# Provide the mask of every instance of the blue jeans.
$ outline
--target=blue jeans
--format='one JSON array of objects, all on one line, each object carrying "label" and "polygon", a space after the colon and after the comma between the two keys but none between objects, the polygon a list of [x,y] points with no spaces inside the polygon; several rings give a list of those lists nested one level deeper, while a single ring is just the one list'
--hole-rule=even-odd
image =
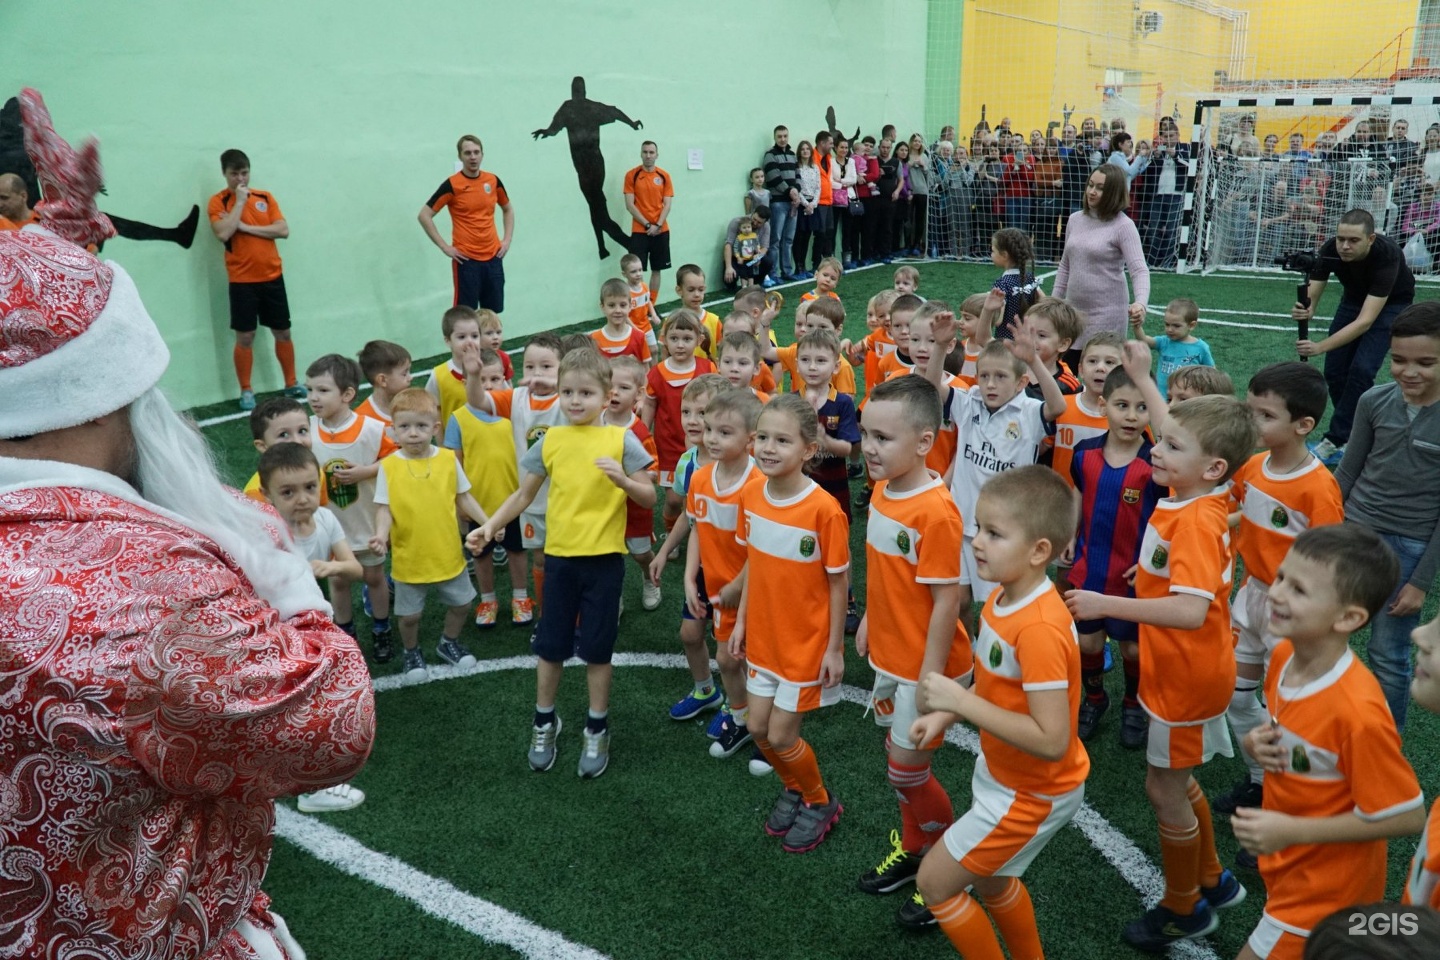
[{"label": "blue jeans", "polygon": [[[1369,665],[1379,682],[1398,729],[1403,732],[1410,698],[1410,685],[1413,673],[1410,634],[1419,624],[1419,612],[1399,618],[1385,612],[1399,593],[1398,587],[1371,623],[1371,634],[1368,644]],[[1376,531],[1397,556],[1400,568],[1400,588],[1408,583],[1427,546],[1427,541]]]},{"label": "blue jeans", "polygon": [[[1389,350],[1391,324],[1397,315],[1411,305],[1387,303],[1369,329],[1357,339],[1326,354],[1324,371],[1333,408],[1331,418],[1325,434],[1338,448],[1348,441],[1359,399],[1362,394],[1374,385],[1375,377]],[[1360,306],[1343,301],[1338,306],[1328,332],[1332,335],[1358,317]]]},{"label": "blue jeans", "polygon": [[795,273],[795,265],[791,248],[794,242],[798,216],[798,212],[788,200],[780,200],[773,197],[770,205],[771,217],[769,222],[771,241],[770,248],[775,254],[770,275],[776,282]]}]

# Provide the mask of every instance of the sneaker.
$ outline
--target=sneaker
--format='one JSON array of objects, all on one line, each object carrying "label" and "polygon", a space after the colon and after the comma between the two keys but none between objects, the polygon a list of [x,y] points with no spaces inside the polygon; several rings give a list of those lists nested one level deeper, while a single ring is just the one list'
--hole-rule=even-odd
[{"label": "sneaker", "polygon": [[475,609],[475,625],[483,629],[496,627],[498,612],[498,601],[481,601]]},{"label": "sneaker", "polygon": [[1174,943],[1207,935],[1219,927],[1219,919],[1203,897],[1189,916],[1181,916],[1162,906],[1153,907],[1142,916],[1125,927],[1122,936],[1125,941],[1136,948],[1153,953],[1162,953],[1168,950]]},{"label": "sneaker", "polygon": [[1323,461],[1337,453],[1341,448],[1328,438],[1323,438],[1315,443],[1307,444],[1309,451],[1319,459]]},{"label": "sneaker", "polygon": [[1263,785],[1255,783],[1247,775],[1243,780],[1237,781],[1229,792],[1211,801],[1212,811],[1226,815],[1232,815],[1238,807],[1261,807],[1263,803]]},{"label": "sneaker", "polygon": [[577,773],[581,778],[594,779],[602,775],[608,767],[611,737],[609,730],[595,732],[588,729],[582,730],[583,750],[579,761]]},{"label": "sneaker", "polygon": [[394,655],[393,630],[371,632],[372,644],[372,656],[376,662],[382,664],[390,662]]},{"label": "sneaker", "polygon": [[831,791],[826,802],[819,804],[802,803],[793,824],[786,833],[781,846],[786,853],[805,853],[818,847],[838,821],[844,809],[836,795]]},{"label": "sneaker", "polygon": [[1088,696],[1083,698],[1079,709],[1077,727],[1077,735],[1082,742],[1088,742],[1095,736],[1101,719],[1108,710],[1110,702],[1107,694],[1098,702],[1091,700]]},{"label": "sneaker", "polygon": [[709,755],[714,758],[721,759],[728,758],[753,741],[752,736],[745,725],[736,724],[727,714],[725,723],[721,729],[719,735],[709,748]]},{"label": "sneaker", "polygon": [[857,509],[868,509],[871,499],[873,491],[871,487],[867,487],[856,494],[852,501],[852,505]]},{"label": "sneaker", "polygon": [[641,592],[642,598],[642,607],[647,611],[653,611],[660,605],[662,598],[661,586],[651,583],[648,579],[642,582]]},{"label": "sneaker", "polygon": [[845,633],[848,635],[853,635],[857,633],[861,620],[861,616],[856,601],[852,599],[848,602],[845,620]]},{"label": "sneaker", "polygon": [[295,384],[286,387],[283,392],[285,396],[301,401],[305,401],[309,398],[307,388],[303,385]]},{"label": "sneaker", "polygon": [[772,277],[766,276],[762,282],[764,288],[769,289],[779,285],[779,281]]},{"label": "sneaker", "polygon": [[801,795],[797,792],[787,789],[783,789],[776,801],[764,825],[765,832],[772,837],[784,837],[797,820],[802,801]]},{"label": "sneaker", "polygon": [[718,739],[724,726],[728,723],[732,722],[732,717],[727,706],[723,705],[713,716],[707,726],[706,731],[706,735],[709,739],[714,740]]},{"label": "sneaker", "polygon": [[1212,910],[1220,910],[1234,907],[1244,902],[1247,896],[1247,891],[1230,870],[1226,869],[1222,873],[1216,885],[1212,887],[1201,887],[1202,898],[1208,903]]},{"label": "sneaker", "polygon": [[854,462],[847,465],[847,478],[851,480],[860,479],[866,475],[866,468],[864,464],[860,462]]},{"label": "sneaker", "polygon": [[364,792],[345,783],[342,783],[313,793],[301,794],[298,798],[297,805],[300,812],[311,813],[337,812],[354,808],[362,804],[366,798]]},{"label": "sneaker", "polygon": [[402,668],[407,680],[413,682],[423,681],[427,676],[426,662],[419,647],[404,649]]},{"label": "sneaker", "polygon": [[936,925],[937,921],[929,909],[920,893],[917,891],[901,905],[897,912],[896,921],[903,928],[914,930],[926,929]]},{"label": "sneaker", "polygon": [[752,751],[752,755],[748,762],[748,771],[752,776],[761,777],[769,775],[773,772],[773,768],[765,758],[757,747]]},{"label": "sneaker", "polygon": [[492,565],[495,567],[504,567],[508,562],[508,553],[503,546],[496,545],[491,552]]},{"label": "sneaker", "polygon": [[899,830],[892,830],[890,836],[892,850],[878,865],[862,874],[858,879],[857,886],[860,891],[872,895],[888,894],[915,880],[923,856],[904,851]]},{"label": "sneaker", "polygon": [[534,619],[534,601],[530,598],[515,598],[511,600],[511,616],[513,625],[523,625],[532,623]]},{"label": "sneaker", "polygon": [[718,685],[712,688],[710,694],[701,696],[693,689],[683,698],[670,708],[669,715],[672,720],[683,721],[691,719],[707,710],[717,709],[721,706],[724,696]]},{"label": "sneaker", "polygon": [[1143,708],[1138,706],[1123,706],[1120,733],[1120,739],[1122,747],[1128,750],[1134,750],[1143,749],[1147,743],[1150,720],[1148,715]]},{"label": "sneaker", "polygon": [[554,765],[557,753],[556,742],[559,733],[563,728],[563,723],[557,715],[553,724],[548,723],[541,727],[532,726],[532,736],[528,754],[529,764],[534,772],[543,772],[550,770]]},{"label": "sneaker", "polygon": [[448,664],[462,668],[471,668],[476,666],[477,660],[460,641],[441,636],[443,637],[437,643],[436,651],[438,656]]},{"label": "sneaker", "polygon": [[254,410],[257,404],[255,393],[251,390],[242,390],[238,401],[239,409],[243,411],[249,411]]}]

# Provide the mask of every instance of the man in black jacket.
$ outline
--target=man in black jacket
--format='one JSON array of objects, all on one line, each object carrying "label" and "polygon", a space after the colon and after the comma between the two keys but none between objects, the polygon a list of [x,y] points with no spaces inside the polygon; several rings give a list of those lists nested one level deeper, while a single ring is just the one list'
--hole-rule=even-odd
[{"label": "man in black jacket", "polygon": [[788,128],[782,125],[774,128],[774,145],[763,155],[761,163],[764,173],[766,186],[770,193],[770,220],[772,247],[775,252],[770,277],[773,283],[792,280],[796,271],[791,248],[794,240],[800,195],[795,152],[790,148]]}]

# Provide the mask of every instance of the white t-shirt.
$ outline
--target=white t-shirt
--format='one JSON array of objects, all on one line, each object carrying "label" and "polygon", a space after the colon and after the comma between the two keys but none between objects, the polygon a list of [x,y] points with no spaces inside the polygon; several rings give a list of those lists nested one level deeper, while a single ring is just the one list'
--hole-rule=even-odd
[{"label": "white t-shirt", "polygon": [[346,535],[334,513],[322,506],[316,510],[313,519],[314,526],[310,536],[302,537],[292,535],[298,551],[310,561],[328,561],[332,559],[334,544],[346,541]]},{"label": "white t-shirt", "polygon": [[964,391],[950,388],[947,404],[948,419],[955,425],[957,432],[957,450],[951,485],[952,495],[962,514],[965,536],[972,537],[979,531],[974,510],[981,487],[992,477],[1006,470],[1035,463],[1039,445],[1050,429],[1043,416],[1044,402],[1028,396],[1022,391],[993,413],[986,408],[980,389],[977,385]]}]

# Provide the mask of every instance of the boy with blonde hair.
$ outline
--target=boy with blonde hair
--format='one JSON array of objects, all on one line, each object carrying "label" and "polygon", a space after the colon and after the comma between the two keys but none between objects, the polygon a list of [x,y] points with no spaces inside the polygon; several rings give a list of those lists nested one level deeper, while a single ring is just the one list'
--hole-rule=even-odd
[{"label": "boy with blonde hair", "polygon": [[1234,396],[1233,382],[1227,373],[1214,367],[1194,365],[1183,366],[1168,375],[1166,395],[1171,403],[1202,396]]},{"label": "boy with blonde hair", "polygon": [[479,316],[481,333],[480,344],[482,348],[493,351],[500,357],[504,379],[508,382],[514,379],[513,364],[509,354],[503,348],[504,335],[502,318],[491,310],[482,309],[477,311]]},{"label": "boy with blonde hair", "polygon": [[1110,372],[1123,363],[1125,337],[1110,331],[1100,331],[1092,336],[1082,349],[1079,367],[1080,392],[1066,395],[1066,412],[1056,419],[1051,467],[1068,483],[1073,483],[1070,468],[1077,445],[1086,440],[1102,436],[1109,430],[1103,396],[1106,380]]},{"label": "boy with blonde hair", "polygon": [[[1198,306],[1194,300],[1178,297],[1167,305],[1163,319],[1164,336],[1160,338],[1151,337],[1144,333],[1144,315],[1130,320],[1135,339],[1144,341],[1157,355],[1158,365],[1155,375],[1158,384],[1165,385],[1171,374],[1185,366],[1215,366],[1208,343],[1193,335],[1199,321]],[[1168,397],[1167,391],[1162,388],[1162,396]]]},{"label": "boy with blonde hair", "polygon": [[909,264],[898,267],[895,271],[893,277],[893,288],[897,294],[906,294],[918,296],[918,288],[920,280],[920,275],[917,268]]},{"label": "boy with blonde hair", "polygon": [[656,332],[660,326],[660,319],[656,311],[653,293],[644,281],[645,273],[642,258],[632,253],[627,253],[620,259],[619,266],[626,283],[630,305],[628,314],[631,325],[641,331],[652,354],[658,352],[658,343]]},{"label": "boy with blonde hair", "polygon": [[[707,333],[700,315],[687,307],[671,312],[664,322],[661,335],[666,355],[647,374],[644,397],[641,402],[640,417],[655,438],[660,485],[667,490],[663,512],[665,527],[669,527],[680,514],[684,503],[668,489],[674,484],[674,471],[680,457],[688,447],[680,420],[681,399],[686,386],[697,377],[714,372],[714,367],[704,354],[695,351]],[[682,267],[680,272],[688,279],[691,275]]]},{"label": "boy with blonde hair", "polygon": [[453,412],[466,402],[467,389],[462,354],[466,347],[473,344],[477,349],[480,345],[480,313],[469,307],[461,305],[448,309],[442,316],[442,335],[451,352],[450,358],[434,368],[424,387],[425,391],[437,402],[441,423],[447,423]]},{"label": "boy with blonde hair", "polygon": [[[844,327],[845,313],[843,304],[838,298],[811,301],[809,309],[797,315],[796,332],[797,343],[781,347],[774,346],[767,318],[759,336],[762,353],[766,362],[778,364],[790,378],[790,390],[796,390],[801,381],[797,364],[798,340],[812,329],[824,329],[833,332],[838,338]],[[856,393],[856,381],[853,367],[842,355],[831,385],[839,392],[854,397]]]},{"label": "boy with blonde hair", "polygon": [[[634,433],[652,458],[657,454],[653,438],[636,411],[646,381],[647,367],[632,355],[624,354],[610,359],[612,378],[612,390],[607,408],[602,416],[602,422],[608,426],[620,426]],[[658,608],[662,600],[661,587],[649,579],[649,569],[654,557],[654,514],[652,509],[627,499],[625,539],[628,552],[640,567],[642,606],[647,612]]]}]

